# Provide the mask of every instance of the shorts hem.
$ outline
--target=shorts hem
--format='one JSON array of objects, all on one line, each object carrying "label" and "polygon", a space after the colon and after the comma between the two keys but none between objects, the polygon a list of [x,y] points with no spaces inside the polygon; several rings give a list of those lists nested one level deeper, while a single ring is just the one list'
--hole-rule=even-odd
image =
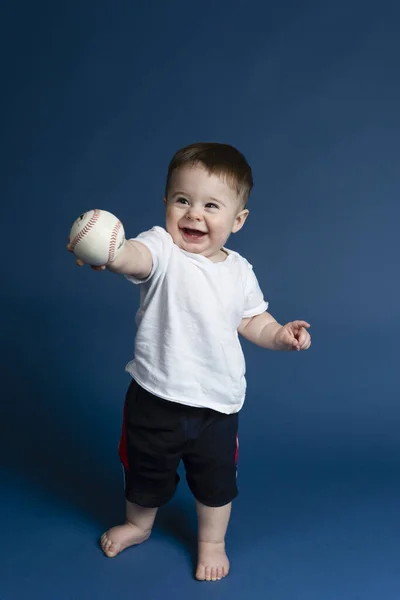
[{"label": "shorts hem", "polygon": [[213,508],[219,508],[227,505],[231,503],[238,495],[238,491],[232,494],[221,499],[207,499],[203,498],[198,494],[192,492],[196,500],[201,504],[208,507]]},{"label": "shorts hem", "polygon": [[138,493],[132,493],[126,492],[125,497],[128,501],[144,508],[159,508],[164,505],[165,505],[171,501],[174,495],[173,493],[171,496],[161,498]]}]

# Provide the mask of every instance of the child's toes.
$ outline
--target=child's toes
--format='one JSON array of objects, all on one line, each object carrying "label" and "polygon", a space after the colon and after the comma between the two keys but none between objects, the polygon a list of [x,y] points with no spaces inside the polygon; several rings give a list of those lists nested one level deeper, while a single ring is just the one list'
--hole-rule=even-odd
[{"label": "child's toes", "polygon": [[108,537],[105,533],[101,539],[101,546],[104,553],[109,557],[113,557],[115,554],[115,552],[113,548],[114,544],[113,543]]},{"label": "child's toes", "polygon": [[198,579],[200,581],[204,581],[205,579],[205,568],[202,564],[198,565],[196,572],[196,579]]}]

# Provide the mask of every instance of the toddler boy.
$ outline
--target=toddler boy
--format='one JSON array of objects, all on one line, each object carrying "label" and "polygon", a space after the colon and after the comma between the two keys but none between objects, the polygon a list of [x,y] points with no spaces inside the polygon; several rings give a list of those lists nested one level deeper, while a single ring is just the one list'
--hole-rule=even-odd
[{"label": "toddler boy", "polygon": [[243,155],[232,146],[214,143],[197,143],[177,151],[169,166],[165,194],[166,226],[154,228],[126,242],[123,250],[111,264],[93,268],[122,274],[140,288],[140,306],[138,311],[134,358],[126,367],[132,378],[126,397],[119,455],[125,472],[126,523],[108,530],[100,539],[105,556],[113,557],[129,546],[141,543],[149,538],[158,509],[173,497],[179,479],[177,467],[183,459],[188,484],[195,498],[198,518],[198,560],[196,579],[218,581],[229,573],[229,561],[225,551],[225,538],[233,499],[237,496],[236,473],[238,450],[238,414],[244,402],[246,388],[244,359],[238,335],[262,347],[277,350],[307,350],[311,343],[307,321],[294,321],[282,326],[266,311],[268,307],[251,266],[243,257],[225,247],[228,237],[242,228],[248,216],[247,201],[253,185],[251,169]]}]

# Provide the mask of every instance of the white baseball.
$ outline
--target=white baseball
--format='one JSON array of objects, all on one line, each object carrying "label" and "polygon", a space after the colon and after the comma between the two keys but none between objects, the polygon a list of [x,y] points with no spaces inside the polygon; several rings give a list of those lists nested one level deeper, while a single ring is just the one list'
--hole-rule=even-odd
[{"label": "white baseball", "polygon": [[95,209],[84,213],[79,216],[73,224],[70,233],[70,248],[78,258],[89,265],[98,266],[107,265],[115,259],[123,247],[125,240],[125,234],[123,226],[120,220],[115,216],[109,212],[99,209]]}]

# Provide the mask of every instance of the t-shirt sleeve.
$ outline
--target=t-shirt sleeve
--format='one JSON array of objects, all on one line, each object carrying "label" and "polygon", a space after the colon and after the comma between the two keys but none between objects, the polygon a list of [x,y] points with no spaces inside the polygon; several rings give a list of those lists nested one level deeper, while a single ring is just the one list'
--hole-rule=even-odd
[{"label": "t-shirt sleeve", "polygon": [[131,275],[125,275],[127,280],[135,284],[143,284],[156,277],[166,270],[173,243],[171,236],[161,227],[156,226],[151,229],[140,234],[131,240],[144,244],[150,251],[152,258],[152,270],[146,279],[139,279]]},{"label": "t-shirt sleeve", "polygon": [[249,318],[264,313],[268,308],[268,302],[265,301],[264,296],[253,270],[253,266],[246,261],[245,297],[245,303],[244,307],[243,318]]}]

